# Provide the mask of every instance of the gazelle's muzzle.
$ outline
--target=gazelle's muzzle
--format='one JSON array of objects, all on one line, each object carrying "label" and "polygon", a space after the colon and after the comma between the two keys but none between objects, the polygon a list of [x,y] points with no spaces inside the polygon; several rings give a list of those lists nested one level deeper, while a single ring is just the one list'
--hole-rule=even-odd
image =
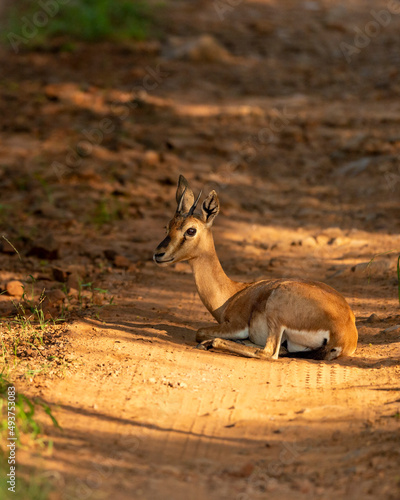
[{"label": "gazelle's muzzle", "polygon": [[174,258],[169,257],[165,257],[168,246],[171,241],[171,239],[169,235],[168,235],[158,246],[155,251],[153,257],[154,262],[155,262],[160,265],[170,263],[174,261]]}]

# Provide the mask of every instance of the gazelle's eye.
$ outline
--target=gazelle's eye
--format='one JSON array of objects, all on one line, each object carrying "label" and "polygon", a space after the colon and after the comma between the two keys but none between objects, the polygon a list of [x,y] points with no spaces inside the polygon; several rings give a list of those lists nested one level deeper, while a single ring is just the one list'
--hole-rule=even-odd
[{"label": "gazelle's eye", "polygon": [[191,228],[187,229],[186,233],[187,235],[192,237],[196,234],[197,230],[194,228]]}]

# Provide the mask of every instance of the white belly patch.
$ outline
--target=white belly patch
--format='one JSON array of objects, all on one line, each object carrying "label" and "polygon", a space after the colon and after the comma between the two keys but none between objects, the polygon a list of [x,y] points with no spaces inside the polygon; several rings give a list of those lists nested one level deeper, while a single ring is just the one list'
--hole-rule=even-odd
[{"label": "white belly patch", "polygon": [[285,328],[284,336],[283,338],[287,340],[288,352],[295,352],[311,350],[316,349],[328,343],[330,338],[330,332],[326,330],[310,331],[304,331]]}]

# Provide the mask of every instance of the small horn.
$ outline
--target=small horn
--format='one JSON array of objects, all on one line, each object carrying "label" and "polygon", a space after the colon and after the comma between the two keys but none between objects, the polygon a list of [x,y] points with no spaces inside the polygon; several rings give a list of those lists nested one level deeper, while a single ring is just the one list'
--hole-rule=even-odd
[{"label": "small horn", "polygon": [[188,215],[193,215],[194,210],[195,210],[202,193],[202,190],[201,190],[197,198],[192,206],[189,211]]},{"label": "small horn", "polygon": [[183,201],[187,187],[185,187],[178,204],[177,211],[175,212],[180,213],[182,209]]}]

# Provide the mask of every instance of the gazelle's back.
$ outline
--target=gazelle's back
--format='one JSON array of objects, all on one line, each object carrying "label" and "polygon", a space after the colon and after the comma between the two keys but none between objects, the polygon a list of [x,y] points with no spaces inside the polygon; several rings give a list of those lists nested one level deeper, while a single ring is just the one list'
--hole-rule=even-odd
[{"label": "gazelle's back", "polygon": [[329,344],[328,348],[337,350],[332,352],[338,354],[352,354],[356,348],[358,335],[353,312],[342,295],[325,283],[301,279],[278,279],[253,282],[233,297],[224,312],[223,321],[234,321],[235,317],[239,314],[249,318],[249,339],[259,345],[264,345],[272,327],[283,328],[283,341],[288,339],[288,347],[293,346],[293,353],[306,348],[315,349]]}]

